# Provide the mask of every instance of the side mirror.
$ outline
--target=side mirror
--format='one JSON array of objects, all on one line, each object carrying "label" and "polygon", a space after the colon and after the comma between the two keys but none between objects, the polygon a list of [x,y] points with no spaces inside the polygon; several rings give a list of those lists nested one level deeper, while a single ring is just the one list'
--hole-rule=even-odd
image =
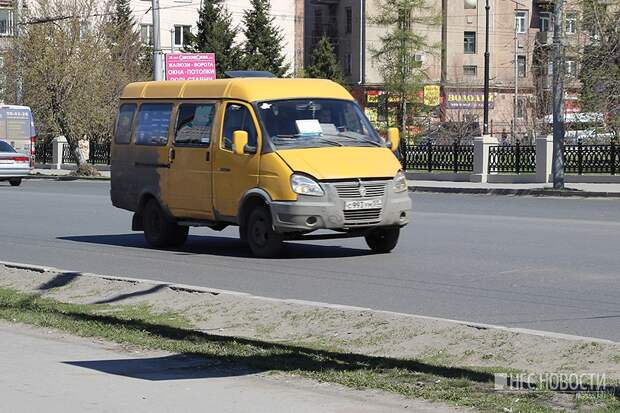
[{"label": "side mirror", "polygon": [[387,135],[388,147],[394,152],[398,151],[399,148],[400,140],[399,132],[397,128],[389,128],[388,131]]},{"label": "side mirror", "polygon": [[239,155],[243,155],[245,152],[245,147],[248,142],[248,133],[245,131],[238,130],[233,132],[233,150],[235,154]]}]

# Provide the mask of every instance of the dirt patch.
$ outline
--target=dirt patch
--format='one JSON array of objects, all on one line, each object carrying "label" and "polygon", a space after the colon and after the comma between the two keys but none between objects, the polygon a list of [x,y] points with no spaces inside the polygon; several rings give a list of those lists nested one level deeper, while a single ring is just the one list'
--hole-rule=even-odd
[{"label": "dirt patch", "polygon": [[198,292],[159,283],[123,281],[85,274],[52,271],[40,272],[0,266],[0,287],[8,287],[27,292],[34,292],[66,303],[130,305],[145,304],[155,311],[175,311],[189,319],[196,329],[213,334],[300,345],[327,350],[404,359],[413,359],[445,366],[498,367],[532,373],[586,373],[605,374],[609,380],[620,380],[620,344],[603,340],[582,339],[558,335],[546,336],[508,330],[475,326],[424,317],[334,306],[321,306],[300,302],[286,301],[215,291]]}]

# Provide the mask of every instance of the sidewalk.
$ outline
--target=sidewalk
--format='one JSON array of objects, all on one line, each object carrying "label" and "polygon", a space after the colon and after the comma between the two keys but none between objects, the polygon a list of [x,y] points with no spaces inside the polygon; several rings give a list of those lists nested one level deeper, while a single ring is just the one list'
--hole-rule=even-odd
[{"label": "sidewalk", "polygon": [[70,175],[74,170],[60,169],[52,169],[34,168],[31,174],[30,179],[35,179],[39,178],[44,179],[69,179],[67,178],[76,179],[110,179],[110,171],[99,171],[100,175],[99,177],[79,178],[74,177]]},{"label": "sidewalk", "polygon": [[483,194],[506,195],[556,196],[599,197],[620,197],[620,184],[571,183],[567,183],[563,191],[554,190],[551,184],[538,184],[534,183],[524,184],[480,183],[445,181],[434,181],[408,180],[408,184],[411,191],[420,192],[461,193]]},{"label": "sidewalk", "polygon": [[119,345],[77,337],[2,321],[0,325],[0,341],[3,345],[0,360],[0,395],[3,411],[22,412],[40,411],[51,412],[196,412],[200,411],[269,413],[276,412],[391,412],[412,411],[422,413],[455,413],[461,410],[430,402],[410,400],[377,392],[348,390],[340,386],[316,383],[296,378],[254,373],[240,368],[223,367],[207,359],[190,356],[122,349]]}]

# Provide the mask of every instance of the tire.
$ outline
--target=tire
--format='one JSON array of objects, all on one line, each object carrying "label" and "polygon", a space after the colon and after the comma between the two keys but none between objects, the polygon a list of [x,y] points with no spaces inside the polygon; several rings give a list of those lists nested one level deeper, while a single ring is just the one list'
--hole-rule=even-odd
[{"label": "tire", "polygon": [[8,180],[11,186],[15,187],[20,185],[22,181],[22,178],[13,178]]},{"label": "tire", "polygon": [[365,236],[366,243],[373,252],[380,253],[388,253],[396,247],[399,238],[400,228],[396,227],[385,227],[379,228],[373,230]]},{"label": "tire", "polygon": [[154,200],[149,200],[143,211],[143,221],[144,235],[146,240],[149,245],[155,248],[176,247],[183,245],[187,239],[189,227],[180,226],[168,220],[158,203]]},{"label": "tire", "polygon": [[247,228],[246,233],[247,237],[247,241],[254,256],[262,258],[270,258],[280,256],[284,245],[282,235],[274,231],[270,212],[265,206],[259,206],[251,211],[247,221]]}]

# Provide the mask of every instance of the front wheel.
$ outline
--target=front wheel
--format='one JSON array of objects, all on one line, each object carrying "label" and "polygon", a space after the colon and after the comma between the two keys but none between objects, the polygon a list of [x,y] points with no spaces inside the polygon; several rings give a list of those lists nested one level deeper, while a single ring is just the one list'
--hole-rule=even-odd
[{"label": "front wheel", "polygon": [[256,208],[250,213],[245,234],[249,245],[252,252],[255,256],[263,258],[269,258],[279,256],[284,246],[282,235],[274,231],[270,211],[265,207],[260,207]]},{"label": "front wheel", "polygon": [[20,185],[22,181],[22,179],[20,178],[11,178],[13,179],[9,179],[9,181],[10,185],[15,187]]},{"label": "front wheel", "polygon": [[156,248],[173,247],[180,246],[184,244],[187,238],[189,228],[184,226],[180,226],[175,223],[168,220],[158,203],[154,200],[150,200],[146,205],[143,212],[143,225],[145,238],[148,244]]},{"label": "front wheel", "polygon": [[372,251],[379,253],[387,253],[391,251],[396,247],[399,238],[400,228],[396,227],[386,227],[384,228],[378,228],[373,230],[365,236],[366,243]]}]

